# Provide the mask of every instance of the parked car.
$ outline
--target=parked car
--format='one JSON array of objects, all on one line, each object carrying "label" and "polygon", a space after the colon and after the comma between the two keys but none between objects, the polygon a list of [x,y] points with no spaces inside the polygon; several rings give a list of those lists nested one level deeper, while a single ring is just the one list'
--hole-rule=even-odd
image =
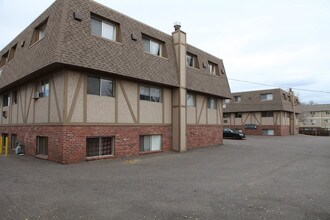
[{"label": "parked car", "polygon": [[227,128],[224,128],[223,131],[223,137],[226,138],[241,139],[245,139],[246,137],[247,136],[243,133],[239,131]]}]

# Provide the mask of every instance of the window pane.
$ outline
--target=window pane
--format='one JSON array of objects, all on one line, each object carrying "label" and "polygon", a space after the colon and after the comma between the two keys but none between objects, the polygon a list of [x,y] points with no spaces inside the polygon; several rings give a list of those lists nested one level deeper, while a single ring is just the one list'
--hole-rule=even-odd
[{"label": "window pane", "polygon": [[43,39],[45,35],[46,25],[43,25],[43,26],[39,28],[38,33],[38,40],[39,40]]},{"label": "window pane", "polygon": [[160,44],[156,42],[152,41],[150,41],[150,53],[156,55],[160,56]]},{"label": "window pane", "polygon": [[9,106],[10,102],[10,98],[8,94],[7,94],[3,96],[3,107]]},{"label": "window pane", "polygon": [[194,107],[195,107],[195,96],[192,94],[188,93],[187,96],[187,106]]},{"label": "window pane", "polygon": [[99,20],[92,18],[91,19],[91,31],[92,35],[98,36],[102,36],[102,22]]},{"label": "window pane", "polygon": [[114,154],[112,152],[112,138],[110,137],[103,137],[105,138],[101,138],[101,155],[110,155]]},{"label": "window pane", "polygon": [[150,101],[156,102],[160,102],[161,100],[161,92],[159,88],[155,88],[151,87],[150,90]]},{"label": "window pane", "polygon": [[187,54],[186,57],[186,61],[187,65],[193,67],[193,57]]},{"label": "window pane", "polygon": [[86,155],[87,157],[94,156],[99,156],[99,138],[87,138]]},{"label": "window pane", "polygon": [[141,86],[140,89],[140,100],[148,100],[149,102],[150,98],[150,92],[149,87]]},{"label": "window pane", "polygon": [[101,96],[113,96],[113,82],[110,80],[101,79]]},{"label": "window pane", "polygon": [[143,47],[144,51],[149,52],[150,52],[150,40],[146,39],[143,39]]},{"label": "window pane", "polygon": [[41,82],[41,87],[42,97],[48,97],[49,95],[49,81],[47,80],[45,80]]},{"label": "window pane", "polygon": [[154,135],[149,137],[151,137],[151,146],[150,150],[153,151],[160,151],[161,149],[161,135]]},{"label": "window pane", "polygon": [[140,151],[150,151],[151,147],[151,140],[150,136],[140,136]]},{"label": "window pane", "polygon": [[115,27],[113,25],[103,22],[102,25],[103,25],[102,28],[102,36],[108,39],[112,40],[116,40],[115,37]]},{"label": "window pane", "polygon": [[100,79],[95,77],[88,77],[88,79],[87,94],[98,95],[100,95]]},{"label": "window pane", "polygon": [[48,155],[48,138],[46,137],[37,137],[37,155]]}]

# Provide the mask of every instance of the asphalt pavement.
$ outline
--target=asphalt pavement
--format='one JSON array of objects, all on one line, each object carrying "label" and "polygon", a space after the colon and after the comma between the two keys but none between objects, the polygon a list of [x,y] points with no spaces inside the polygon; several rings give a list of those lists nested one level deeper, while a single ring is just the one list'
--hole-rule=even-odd
[{"label": "asphalt pavement", "polygon": [[63,165],[29,156],[19,156],[11,155],[7,157],[0,156],[0,219],[102,219],[282,219],[330,220],[330,137],[297,136],[279,137],[250,136],[245,140],[224,140],[224,145],[193,150],[183,153],[170,152],[131,158],[84,162],[79,164]]}]

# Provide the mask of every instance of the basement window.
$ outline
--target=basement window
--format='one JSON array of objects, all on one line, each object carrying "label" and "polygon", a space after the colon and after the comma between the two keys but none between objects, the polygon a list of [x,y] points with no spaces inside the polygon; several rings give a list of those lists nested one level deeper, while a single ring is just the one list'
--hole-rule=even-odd
[{"label": "basement window", "polygon": [[32,45],[37,42],[44,38],[45,36],[46,30],[48,19],[47,17],[47,19],[34,29],[33,35],[31,40],[30,45]]},{"label": "basement window", "polygon": [[114,138],[112,137],[92,137],[86,139],[86,156],[88,157],[101,156],[114,155],[114,150],[113,146],[114,146],[113,142]]},{"label": "basement window", "polygon": [[36,151],[37,149],[36,154],[39,155],[43,155],[47,156],[48,154],[48,137],[43,137],[37,136],[37,146]]},{"label": "basement window", "polygon": [[162,136],[160,135],[147,135],[145,136],[140,136],[140,152],[161,151],[162,140]]}]

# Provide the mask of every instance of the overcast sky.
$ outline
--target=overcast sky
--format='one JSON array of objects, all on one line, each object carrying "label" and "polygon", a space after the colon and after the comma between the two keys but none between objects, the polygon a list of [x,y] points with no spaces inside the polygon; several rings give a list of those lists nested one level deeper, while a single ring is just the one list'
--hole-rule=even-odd
[{"label": "overcast sky", "polygon": [[[292,86],[303,102],[312,100],[320,104],[330,103],[330,0],[207,0],[203,1],[197,0],[168,0],[164,1],[154,0],[98,0],[96,1],[171,35],[174,22],[181,22],[182,30],[186,32],[188,43],[218,57],[223,59],[232,92],[272,88],[272,87],[236,81],[239,80],[271,85],[285,89]],[[55,1],[51,0],[0,0],[0,49],[4,47],[49,6]],[[302,90],[316,90],[325,92],[307,92]]]}]

